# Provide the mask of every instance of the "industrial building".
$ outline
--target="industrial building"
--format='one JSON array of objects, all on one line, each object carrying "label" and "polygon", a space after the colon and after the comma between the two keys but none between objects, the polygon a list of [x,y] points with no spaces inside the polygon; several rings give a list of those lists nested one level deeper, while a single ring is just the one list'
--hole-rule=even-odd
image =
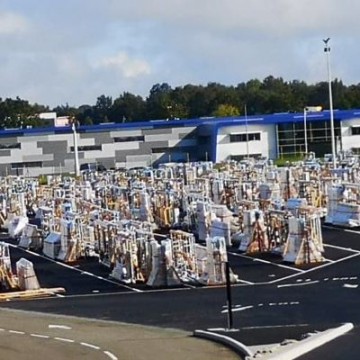
[{"label": "industrial building", "polygon": [[[110,123],[88,126],[80,126],[74,132],[71,126],[61,126],[42,128],[0,130],[0,175],[15,174],[32,176],[55,173],[74,172],[75,165],[74,146],[76,136],[80,165],[86,163],[98,163],[108,168],[158,165],[163,162],[180,162],[206,160],[217,162],[228,160],[239,160],[245,157],[264,157],[273,159],[304,154],[307,145],[308,151],[314,151],[318,157],[331,152],[330,111],[302,113],[283,113],[267,115],[242,116],[227,118],[207,118],[180,120],[162,120],[127,123]],[[351,150],[355,153],[360,153],[360,110],[333,110],[336,150]],[[303,129],[306,128],[307,138]]]}]

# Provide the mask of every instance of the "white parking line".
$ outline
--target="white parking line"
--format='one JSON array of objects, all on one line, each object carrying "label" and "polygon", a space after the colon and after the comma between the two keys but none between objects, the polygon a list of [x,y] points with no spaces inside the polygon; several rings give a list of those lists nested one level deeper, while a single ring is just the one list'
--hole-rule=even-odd
[{"label": "white parking line", "polygon": [[[304,272],[307,274],[329,266],[348,260],[352,258],[357,257],[360,255],[360,252],[357,252],[357,253],[350,255],[344,258],[339,259],[335,261],[332,263],[326,263],[310,269]],[[292,274],[282,278],[276,279],[269,282],[267,283],[270,284],[274,284],[284,280],[290,279],[296,277],[300,275],[298,274]]]},{"label": "white parking line", "polygon": [[302,273],[306,271],[301,269],[300,269],[285,265],[271,262],[266,260],[256,258],[252,257],[242,254],[231,252],[228,253],[230,254],[239,257],[240,257],[263,263],[271,265],[282,268],[288,269],[293,271]]},{"label": "white parking line", "polygon": [[[9,243],[9,246],[19,249],[32,255],[34,255],[42,257],[42,258],[66,268],[79,272],[84,275],[95,277],[97,277],[97,276],[91,273],[82,270],[64,263],[50,258],[43,255],[40,255],[36,253],[26,249],[24,249],[16,245],[12,244]],[[134,288],[133,288],[124,284],[107,279],[104,278],[101,280],[127,289],[136,292],[142,292],[144,291]]]},{"label": "white parking line", "polygon": [[347,248],[339,246],[328,244],[324,244],[324,247],[327,247],[339,250],[351,252],[358,253],[360,253],[360,251],[352,249],[353,248]]}]

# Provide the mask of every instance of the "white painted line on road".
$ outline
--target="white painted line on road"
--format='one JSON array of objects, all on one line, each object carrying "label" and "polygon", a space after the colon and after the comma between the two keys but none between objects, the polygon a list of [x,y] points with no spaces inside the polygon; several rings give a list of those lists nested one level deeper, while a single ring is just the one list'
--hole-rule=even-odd
[{"label": "white painted line on road", "polygon": [[303,286],[319,283],[319,281],[317,280],[314,281],[302,283],[298,283],[284,284],[277,285],[278,288],[289,287],[299,286]]},{"label": "white painted line on road", "polygon": [[207,331],[225,331],[228,329],[224,328],[208,328]]},{"label": "white painted line on road", "polygon": [[360,232],[357,230],[345,229],[342,231],[352,233],[360,235]]},{"label": "white painted line on road", "polygon": [[81,275],[86,275],[93,276],[95,275],[86,271],[83,271],[79,270],[81,271]]},{"label": "white painted line on road", "polygon": [[[238,312],[253,308],[255,306],[251,305],[249,306],[247,306],[235,308],[232,309],[232,312]],[[223,310],[221,312],[222,314],[227,313],[228,313],[228,309]]]},{"label": "white painted line on road", "polygon": [[[65,263],[57,261],[48,257],[41,255],[38,254],[29,250],[24,249],[16,245],[12,244],[9,243],[9,246],[19,249],[30,254],[42,257],[42,258],[66,268],[79,272],[82,274],[87,275],[94,277],[98,277],[97,276],[91,273],[84,271],[73,266],[71,266]],[[143,292],[142,290],[136,289],[121,283],[117,282],[107,279],[104,278],[101,280],[127,289],[136,292]]]},{"label": "white painted line on road", "polygon": [[[101,347],[90,343],[84,342],[77,342],[74,340],[69,338],[57,337],[52,337],[48,335],[39,334],[35,333],[27,333],[23,331],[14,330],[10,329],[8,330],[1,328],[0,327],[0,331],[7,331],[12,334],[21,335],[27,335],[36,338],[54,340],[66,343],[72,343],[84,346],[94,350],[102,350]],[[51,324],[47,326],[50,328],[71,329],[71,327],[64,325],[57,325]],[[114,354],[109,351],[104,350],[103,353],[108,356],[111,360],[118,360],[118,359]]]},{"label": "white painted line on road", "polygon": [[81,345],[87,347],[97,350],[100,350],[100,347],[95,345],[84,342],[80,342]]},{"label": "white painted line on road", "polygon": [[351,277],[349,279],[351,280],[355,280],[359,278],[356,276]]},{"label": "white painted line on road", "polygon": [[[340,259],[333,262],[335,263],[326,263],[310,269],[304,272],[307,273],[319,270],[329,266],[331,266],[338,263],[349,260],[349,259],[360,256],[360,252],[358,252],[356,253]],[[268,284],[274,284],[279,282],[285,280],[299,276],[299,274],[293,274],[277,279],[268,282]]]},{"label": "white painted line on road", "polygon": [[245,281],[247,280],[237,279],[237,283],[240,283],[250,285],[254,285],[254,283],[253,282]]},{"label": "white painted line on road", "polygon": [[49,339],[50,337],[50,336],[39,334],[31,333],[30,336],[38,338]]},{"label": "white painted line on road", "polygon": [[344,284],[343,287],[348,288],[357,288],[358,286],[358,284]]},{"label": "white painted line on road", "polygon": [[281,264],[270,262],[266,260],[256,258],[245,255],[232,252],[229,252],[229,254],[240,257],[267,264],[291,270],[302,273],[306,271],[301,269],[296,268]]},{"label": "white painted line on road", "polygon": [[303,327],[309,326],[309,324],[308,324],[292,324],[288,325],[278,325],[260,326],[255,326],[243,327],[239,330],[243,329],[246,330],[265,329],[280,328]]},{"label": "white painted line on road", "polygon": [[331,259],[324,258],[324,261],[331,263],[332,263],[336,262],[333,260],[329,260]]},{"label": "white painted line on road", "polygon": [[296,345],[285,348],[281,352],[277,353],[270,354],[267,358],[269,360],[290,360],[295,359],[323,345],[348,332],[354,328],[353,323],[348,323],[340,326],[336,328],[326,330],[315,334],[303,340],[299,341]]},{"label": "white painted line on road", "polygon": [[347,248],[339,246],[328,244],[324,244],[324,247],[334,248],[334,249],[346,251],[350,252],[359,253],[360,253],[360,251],[352,249],[353,248]]},{"label": "white painted line on road", "polygon": [[56,328],[59,329],[69,330],[73,329],[69,326],[65,325],[49,324],[48,327],[48,328],[52,329]]},{"label": "white painted line on road", "polygon": [[71,339],[58,337],[54,337],[54,339],[60,341],[70,343],[74,343],[75,341]]},{"label": "white painted line on road", "polygon": [[111,360],[118,360],[118,359],[115,355],[108,351],[104,351],[104,354],[108,356]]}]

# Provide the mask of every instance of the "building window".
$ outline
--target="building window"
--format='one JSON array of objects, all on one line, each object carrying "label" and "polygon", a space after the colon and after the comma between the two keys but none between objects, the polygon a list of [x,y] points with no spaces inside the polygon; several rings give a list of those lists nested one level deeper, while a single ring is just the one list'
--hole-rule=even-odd
[{"label": "building window", "polygon": [[13,149],[19,149],[21,148],[21,144],[19,143],[14,143],[10,144],[0,144],[0,150]]},{"label": "building window", "polygon": [[115,137],[113,138],[114,142],[129,142],[140,141],[144,141],[144,136],[142,135],[138,136],[134,136],[120,137]]},{"label": "building window", "polygon": [[258,154],[258,153],[256,154],[249,154],[249,156],[247,155],[230,155],[230,160],[235,161],[239,161],[247,159],[248,157],[256,159],[260,159],[262,156],[262,154]]},{"label": "building window", "polygon": [[351,127],[351,135],[360,135],[360,126],[355,126],[357,127]]},{"label": "building window", "polygon": [[30,162],[12,163],[11,165],[11,169],[18,169],[29,168],[42,167],[42,162],[40,161],[34,161]]},{"label": "building window", "polygon": [[230,134],[230,142],[239,142],[256,141],[260,141],[261,139],[261,133],[259,132],[255,132],[257,133],[248,133],[234,134]]},{"label": "building window", "polygon": [[190,153],[195,151],[194,147],[192,146],[186,146],[180,147],[182,146],[177,146],[175,147],[164,147],[152,148],[152,153]]},{"label": "building window", "polygon": [[[102,145],[87,145],[83,146],[78,146],[78,151],[82,152],[87,151],[95,151],[102,150]],[[71,146],[70,149],[71,152],[74,152],[74,146]]]}]

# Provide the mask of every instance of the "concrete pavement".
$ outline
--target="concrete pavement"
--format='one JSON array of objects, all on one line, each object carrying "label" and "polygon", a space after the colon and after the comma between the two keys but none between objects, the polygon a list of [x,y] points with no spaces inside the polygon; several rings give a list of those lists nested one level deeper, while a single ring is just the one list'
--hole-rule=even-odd
[{"label": "concrete pavement", "polygon": [[140,360],[145,359],[168,360],[181,360],[185,359],[194,360],[213,360],[217,359],[228,360],[239,359],[238,355],[224,346],[208,341],[192,337],[190,332],[171,329],[161,329],[152,327],[132,325],[107,321],[86,319],[67,316],[49,315],[18,310],[0,309],[0,350],[2,359],[28,360],[29,358],[58,360],[67,359],[81,359]]}]

